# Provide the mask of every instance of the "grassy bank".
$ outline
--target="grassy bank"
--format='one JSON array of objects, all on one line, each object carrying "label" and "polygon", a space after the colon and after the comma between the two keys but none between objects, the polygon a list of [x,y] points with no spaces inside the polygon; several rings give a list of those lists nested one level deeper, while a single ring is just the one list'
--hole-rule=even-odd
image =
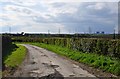
[{"label": "grassy bank", "polygon": [[24,46],[17,44],[12,44],[11,47],[7,48],[7,53],[9,54],[7,54],[2,58],[4,59],[3,62],[3,67],[2,76],[5,77],[12,75],[13,75],[18,66],[22,63],[26,55],[27,50]]},{"label": "grassy bank", "polygon": [[66,56],[76,61],[84,63],[90,65],[88,66],[92,66],[98,68],[99,68],[105,71],[110,72],[116,75],[120,75],[120,60],[115,59],[110,57],[105,56],[96,54],[94,53],[84,53],[77,51],[71,50],[65,47],[61,47],[56,45],[51,45],[40,43],[32,43],[32,45],[34,45],[47,49],[56,53],[60,55]]},{"label": "grassy bank", "polygon": [[16,67],[20,65],[24,59],[26,55],[26,51],[27,51],[25,47],[21,45],[18,45],[17,43],[17,47],[19,48],[17,48],[13,51],[12,52],[9,56],[7,56],[6,60],[4,62],[5,66],[8,67]]}]

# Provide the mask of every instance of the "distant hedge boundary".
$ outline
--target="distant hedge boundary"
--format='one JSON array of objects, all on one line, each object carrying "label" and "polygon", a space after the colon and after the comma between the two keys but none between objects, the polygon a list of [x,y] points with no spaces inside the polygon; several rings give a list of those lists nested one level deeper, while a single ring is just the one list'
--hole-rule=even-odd
[{"label": "distant hedge boundary", "polygon": [[69,48],[74,50],[83,51],[81,52],[96,53],[101,55],[105,55],[117,58],[120,58],[120,39],[115,39],[117,40],[111,39],[106,39],[100,38],[102,39],[98,38],[100,39],[96,38],[29,38],[25,37],[27,38],[23,37],[25,38],[16,38],[12,39],[14,43],[15,42],[37,42],[49,44],[61,46]]}]

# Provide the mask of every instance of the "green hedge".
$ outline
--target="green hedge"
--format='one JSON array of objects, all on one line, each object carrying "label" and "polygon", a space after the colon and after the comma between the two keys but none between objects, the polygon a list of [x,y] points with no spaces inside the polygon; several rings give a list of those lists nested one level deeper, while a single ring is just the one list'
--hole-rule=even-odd
[{"label": "green hedge", "polygon": [[21,37],[17,38],[15,38],[14,37],[13,42],[37,42],[49,44],[56,45],[60,46],[67,47],[74,50],[78,50],[83,52],[96,53],[102,55],[100,54],[105,55],[107,55],[113,57],[120,58],[120,39],[115,39],[117,40],[111,39],[107,39],[101,38],[97,39],[99,38],[33,38],[25,37],[27,38],[23,37],[19,38]]},{"label": "green hedge", "polygon": [[10,37],[4,36],[2,36],[2,57],[4,57],[9,54],[8,50],[11,46],[12,45],[12,41]]},{"label": "green hedge", "polygon": [[10,37],[5,36],[1,36],[2,42],[2,70],[6,69],[5,68],[4,59],[5,61],[5,59],[10,53],[11,52],[8,52],[12,50],[10,49],[12,45],[12,41]]},{"label": "green hedge", "polygon": [[43,43],[57,45],[70,48],[70,49],[77,50],[84,52],[95,53],[102,55],[107,55],[113,57],[120,58],[120,40],[116,40],[104,39],[93,39],[91,38],[87,39],[89,38],[79,39],[74,39],[76,38],[71,39],[57,38],[58,39],[54,38],[49,38],[45,39],[42,41]]}]

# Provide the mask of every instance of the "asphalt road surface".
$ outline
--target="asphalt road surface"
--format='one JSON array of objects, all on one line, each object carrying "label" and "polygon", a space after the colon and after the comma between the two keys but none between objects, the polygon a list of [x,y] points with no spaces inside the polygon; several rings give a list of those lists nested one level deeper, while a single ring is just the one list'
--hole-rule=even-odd
[{"label": "asphalt road surface", "polygon": [[15,72],[14,76],[19,77],[42,77],[46,76],[59,77],[95,77],[95,76],[91,74],[85,70],[84,70],[80,67],[72,62],[54,53],[45,49],[35,46],[26,44],[23,45],[28,49],[28,54],[25,60],[18,70]]}]

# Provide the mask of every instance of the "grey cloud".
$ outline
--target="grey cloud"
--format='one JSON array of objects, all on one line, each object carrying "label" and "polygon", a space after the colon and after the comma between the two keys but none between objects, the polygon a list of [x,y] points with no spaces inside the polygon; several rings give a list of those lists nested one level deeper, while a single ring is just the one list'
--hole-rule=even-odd
[{"label": "grey cloud", "polygon": [[[111,13],[111,11],[112,11],[114,7],[115,8],[117,3],[102,3],[104,4],[103,8],[99,9],[99,10],[92,8],[87,7],[90,6],[95,6],[96,3],[94,2],[88,2],[90,3],[84,2],[86,3],[80,3],[78,7],[75,8],[77,8],[77,12],[71,14],[67,13],[58,13],[56,17],[50,15],[47,11],[49,7],[44,7],[44,9],[42,9],[43,6],[44,5],[39,5],[38,7],[38,4],[33,7],[24,7],[24,5],[22,6],[17,4],[16,6],[19,6],[15,8],[12,10],[19,13],[23,13],[23,17],[25,15],[24,19],[28,18],[32,19],[33,22],[40,23],[58,23],[63,25],[65,29],[69,30],[70,29],[74,31],[75,31],[76,28],[78,32],[86,32],[89,26],[91,27],[93,31],[97,31],[99,30],[108,32],[112,32],[113,27],[114,29],[115,24],[117,24],[117,14],[115,12]],[[64,3],[64,2],[62,3],[52,3],[51,5],[52,7],[57,9],[58,8],[63,7],[70,4],[68,3]],[[41,13],[43,12],[42,11],[47,13],[43,15],[50,18],[45,18],[41,15],[38,14]],[[111,9],[110,5],[112,4],[113,8],[112,9]],[[40,9],[41,9],[43,10],[40,10],[39,9],[40,6]],[[37,15],[36,13],[37,11],[38,13]],[[22,4],[21,2],[18,3]],[[100,6],[102,7],[102,5]],[[47,27],[46,25],[45,27]],[[66,9],[67,11],[67,8]]]},{"label": "grey cloud", "polygon": [[[63,13],[65,14],[58,14],[57,17],[52,17],[51,15],[51,18],[47,20],[43,18],[39,17],[35,18],[38,20],[36,22],[42,23],[41,22],[51,23],[49,22],[54,23],[59,23],[63,25],[64,25],[66,30],[70,30],[70,28],[72,32],[76,31],[77,32],[86,32],[88,31],[88,27],[91,27],[93,32],[101,30],[99,31],[106,31],[108,33],[112,32],[114,27],[117,23],[117,16],[118,15],[114,14],[109,13],[111,12],[111,9],[107,6],[103,6],[105,7],[99,10],[87,8],[87,6],[91,5],[95,5],[97,3],[84,3],[80,5],[77,12],[73,14]],[[63,6],[65,5],[59,4],[55,4],[57,5],[57,7]],[[111,3],[107,3],[107,5],[113,4]],[[114,5],[117,3],[113,3]],[[48,16],[50,16],[49,14]]]}]

